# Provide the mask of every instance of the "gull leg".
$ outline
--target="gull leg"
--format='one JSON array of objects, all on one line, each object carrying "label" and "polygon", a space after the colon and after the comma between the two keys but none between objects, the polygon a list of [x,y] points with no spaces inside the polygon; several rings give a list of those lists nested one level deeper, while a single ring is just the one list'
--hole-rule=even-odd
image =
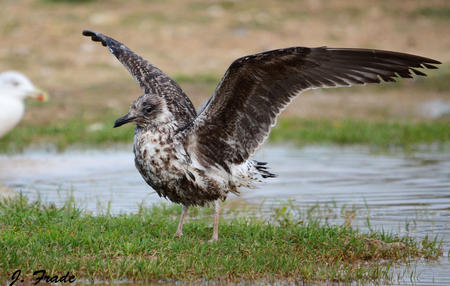
[{"label": "gull leg", "polygon": [[217,199],[214,204],[215,204],[215,208],[214,223],[213,234],[211,239],[210,242],[218,241],[218,226],[219,222],[220,208],[219,202]]},{"label": "gull leg", "polygon": [[179,237],[183,235],[182,228],[183,228],[184,220],[187,214],[188,208],[188,206],[183,205],[182,207],[182,211],[176,233],[175,234],[176,237]]}]

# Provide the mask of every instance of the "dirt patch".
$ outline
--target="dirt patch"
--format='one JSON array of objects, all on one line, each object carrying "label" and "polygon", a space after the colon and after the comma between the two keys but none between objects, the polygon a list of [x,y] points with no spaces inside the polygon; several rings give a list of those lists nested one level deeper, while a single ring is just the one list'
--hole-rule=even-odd
[{"label": "dirt patch", "polygon": [[[37,1],[26,0],[22,1],[4,1],[0,14],[0,71],[14,69],[24,72],[39,86],[49,91],[52,96],[47,104],[31,104],[24,123],[45,123],[82,116],[94,120],[106,111],[125,112],[130,102],[142,93],[127,72],[107,50],[81,36],[81,31],[88,28],[108,34],[123,42],[172,76],[181,74],[221,76],[232,61],[238,57],[264,50],[293,46],[319,46],[379,48],[413,53],[437,59],[447,64],[450,60],[450,38],[441,36],[450,33],[450,21],[447,15],[438,11],[448,11],[450,4],[446,0],[420,1],[346,1],[342,0],[322,1],[286,1],[264,0],[256,2],[240,1],[97,1],[74,3],[41,0]],[[285,111],[284,116],[320,117],[338,117],[401,118],[422,117],[420,107],[430,99],[440,99],[446,102],[450,101],[449,89],[433,92],[419,90],[412,84],[393,91],[372,89],[367,91],[349,89],[345,92],[310,92],[298,99]],[[210,95],[214,88],[214,84],[181,84],[197,106]]]}]

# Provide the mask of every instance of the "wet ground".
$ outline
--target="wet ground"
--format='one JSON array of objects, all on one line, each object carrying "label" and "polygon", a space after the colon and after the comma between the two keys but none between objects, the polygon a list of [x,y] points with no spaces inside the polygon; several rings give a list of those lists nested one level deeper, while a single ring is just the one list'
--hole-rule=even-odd
[{"label": "wet ground", "polygon": [[[387,153],[375,153],[364,147],[341,147],[329,146],[296,148],[285,146],[266,146],[257,154],[256,158],[270,163],[271,170],[280,176],[243,193],[241,198],[230,198],[243,201],[251,207],[257,207],[263,215],[270,215],[277,206],[290,200],[295,207],[306,209],[314,205],[327,206],[326,216],[338,222],[342,221],[342,209],[356,212],[352,225],[368,230],[367,217],[370,217],[370,228],[409,234],[416,237],[432,236],[443,240],[444,257],[436,262],[418,262],[406,267],[395,269],[400,276],[399,284],[434,285],[450,285],[450,263],[448,254],[450,250],[450,151],[429,150],[409,153],[391,151]],[[59,153],[31,150],[19,155],[0,155],[0,183],[11,192],[21,192],[33,199],[39,196],[44,200],[61,204],[71,195],[84,208],[94,213],[108,209],[112,213],[136,212],[140,203],[147,205],[163,201],[144,182],[134,167],[133,156],[129,147],[120,149],[72,151]]]}]

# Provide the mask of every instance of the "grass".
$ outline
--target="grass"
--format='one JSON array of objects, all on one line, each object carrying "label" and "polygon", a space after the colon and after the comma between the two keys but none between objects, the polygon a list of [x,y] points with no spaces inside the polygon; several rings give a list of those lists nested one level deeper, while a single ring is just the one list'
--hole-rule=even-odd
[{"label": "grass", "polygon": [[420,16],[434,19],[445,20],[447,21],[450,20],[450,8],[448,7],[419,7],[421,8],[416,8],[411,14],[412,17],[415,17]]},{"label": "grass", "polygon": [[417,144],[427,144],[437,142],[443,143],[450,141],[450,125],[447,121],[421,122],[379,121],[373,121],[350,119],[337,120],[323,119],[305,119],[292,118],[280,120],[278,124],[272,131],[270,135],[270,141],[275,142],[290,141],[298,144],[317,143],[360,144],[367,144],[382,147],[398,146],[407,148]]},{"label": "grass", "polygon": [[48,126],[37,125],[35,126],[24,126],[15,129],[4,137],[0,139],[0,151],[20,151],[31,145],[46,145],[50,144],[54,145],[60,150],[72,145],[77,144],[85,146],[100,145],[104,145],[113,143],[128,142],[132,142],[134,131],[131,125],[115,129],[112,128],[114,120],[120,116],[119,114],[115,115],[105,115],[106,119],[102,122],[93,122],[85,120],[81,117],[64,122],[62,122]]},{"label": "grass", "polygon": [[409,237],[380,232],[362,233],[348,225],[331,225],[308,216],[292,215],[292,210],[279,209],[269,221],[250,217],[242,218],[232,217],[222,220],[220,227],[220,241],[216,243],[207,243],[212,231],[211,216],[205,216],[205,211],[197,209],[191,213],[182,238],[172,238],[176,228],[176,217],[180,212],[180,207],[163,205],[150,208],[141,208],[137,214],[113,216],[107,213],[94,216],[77,208],[71,200],[63,206],[46,205],[38,201],[30,202],[22,195],[0,202],[0,280],[5,281],[18,269],[22,270],[22,279],[32,279],[32,270],[45,269],[49,275],[62,275],[69,271],[77,278],[109,280],[124,279],[135,281],[171,280],[199,281],[203,279],[226,282],[239,281],[255,281],[281,279],[288,281],[377,281],[391,279],[390,268],[398,262],[405,262],[417,258],[434,259],[442,255],[441,245],[435,240],[416,241]]},{"label": "grass", "polygon": [[206,86],[211,89],[214,89],[220,81],[221,77],[222,76],[209,74],[199,73],[201,74],[188,75],[190,74],[177,74],[173,76],[173,80],[179,83],[191,83],[207,85]]},{"label": "grass", "polygon": [[[419,122],[379,121],[348,119],[313,119],[286,118],[279,120],[277,126],[272,130],[269,140],[273,142],[293,142],[300,145],[305,144],[322,144],[326,143],[347,144],[367,144],[379,147],[396,147],[409,148],[420,144],[445,143],[450,141],[450,124],[446,121]],[[60,150],[72,145],[93,146],[99,146],[117,143],[132,142],[134,131],[131,125],[113,129],[112,125],[114,121],[121,114],[106,114],[104,121],[92,122],[80,118],[45,126],[40,125],[32,126],[19,126],[0,140],[0,152],[18,152],[31,145],[54,145]]]}]

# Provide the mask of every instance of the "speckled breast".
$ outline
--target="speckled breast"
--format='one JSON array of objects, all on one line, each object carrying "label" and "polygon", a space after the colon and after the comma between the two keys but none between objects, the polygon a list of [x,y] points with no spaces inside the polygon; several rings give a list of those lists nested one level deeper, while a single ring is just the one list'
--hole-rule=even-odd
[{"label": "speckled breast", "polygon": [[[168,137],[148,132],[141,134],[136,134],[134,146],[135,160],[136,167],[146,182],[161,196],[167,198],[173,202],[188,205],[203,205],[223,197],[223,190],[217,185],[209,179],[205,173],[198,170],[192,172],[188,171],[189,160],[186,154],[182,154],[178,149],[181,146]],[[200,180],[203,184],[199,185]]]}]

